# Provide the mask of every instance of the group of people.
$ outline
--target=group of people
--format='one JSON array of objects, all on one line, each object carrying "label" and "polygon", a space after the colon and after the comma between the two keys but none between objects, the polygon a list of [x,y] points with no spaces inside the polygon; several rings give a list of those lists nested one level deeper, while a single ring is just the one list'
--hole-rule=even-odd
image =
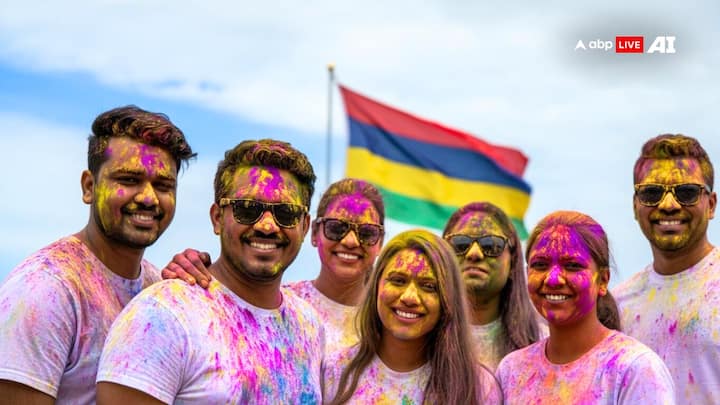
[{"label": "group of people", "polygon": [[[349,403],[456,404],[489,403],[713,403],[720,394],[720,274],[714,273],[720,253],[707,239],[707,227],[716,207],[713,167],[707,154],[695,139],[682,135],[661,135],[646,142],[634,167],[634,215],[652,248],[653,263],[609,293],[610,255],[607,234],[593,218],[576,211],[556,211],[543,218],[531,232],[524,249],[510,218],[489,202],[470,202],[451,215],[441,236],[421,229],[403,232],[385,243],[384,206],[381,194],[371,183],[347,178],[332,184],[321,196],[314,220],[309,214],[316,176],[307,157],[287,143],[269,139],[244,141],[226,152],[216,171],[210,220],[222,247],[216,261],[193,249],[183,250],[161,271],[143,259],[143,252],[168,228],[174,213],[178,171],[196,156],[181,131],[164,115],[126,106],[103,113],[94,121],[88,147],[88,169],[81,174],[82,200],[91,207],[88,223],[80,232],[61,239],[31,255],[13,270],[0,289],[0,404],[90,403],[111,404],[179,403],[338,404]],[[322,263],[316,279],[282,285],[282,275],[295,258],[308,231]]]}]

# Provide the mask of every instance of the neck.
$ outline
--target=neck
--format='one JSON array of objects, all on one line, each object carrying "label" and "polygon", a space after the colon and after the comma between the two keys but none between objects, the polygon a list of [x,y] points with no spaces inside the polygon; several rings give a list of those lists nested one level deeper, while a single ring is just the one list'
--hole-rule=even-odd
[{"label": "neck", "polygon": [[547,342],[546,351],[546,355],[549,361],[556,364],[565,364],[577,360],[608,336],[611,331],[599,322],[597,316],[588,315],[584,320],[572,325],[556,326],[552,324],[549,325],[550,335]]},{"label": "neck", "polygon": [[402,372],[406,372],[414,370],[420,367],[427,362],[425,355],[425,339],[422,338],[413,340],[401,340],[389,335],[389,332],[383,331],[383,335],[381,339],[378,355],[385,365],[395,371]]},{"label": "neck", "polygon": [[87,246],[92,253],[110,270],[114,273],[127,279],[137,279],[140,275],[142,258],[144,253],[144,248],[133,248],[116,242],[109,239],[100,231],[95,223],[91,221],[84,229],[74,235]]},{"label": "neck", "polygon": [[500,315],[500,298],[498,294],[490,298],[484,298],[475,293],[468,291],[468,297],[470,305],[471,318],[470,320],[472,325],[486,325],[496,320]]},{"label": "neck", "polygon": [[663,275],[671,275],[679,273],[697,264],[712,251],[714,247],[707,239],[707,234],[701,241],[690,247],[676,251],[666,251],[660,250],[653,246],[652,248],[653,254],[653,266],[656,272]]},{"label": "neck", "polygon": [[221,255],[219,259],[210,266],[209,270],[216,279],[245,301],[254,306],[265,309],[277,309],[282,303],[282,294],[280,290],[281,277],[265,282],[260,282],[243,277],[240,272]]},{"label": "neck", "polygon": [[348,306],[359,306],[364,296],[365,289],[364,274],[359,279],[351,280],[343,280],[339,279],[329,271],[321,271],[317,278],[312,282],[315,288],[328,298],[340,304]]}]

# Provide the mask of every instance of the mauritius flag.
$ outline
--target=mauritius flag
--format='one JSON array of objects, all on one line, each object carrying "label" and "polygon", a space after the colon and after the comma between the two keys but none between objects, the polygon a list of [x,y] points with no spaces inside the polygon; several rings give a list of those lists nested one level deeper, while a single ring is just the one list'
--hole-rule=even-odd
[{"label": "mauritius flag", "polygon": [[387,217],[406,223],[442,229],[450,215],[461,206],[473,201],[488,201],[503,209],[512,220],[521,238],[525,238],[527,234],[523,219],[529,205],[531,188],[522,178],[528,159],[523,153],[516,149],[490,144],[472,135],[410,114],[373,100],[340,85],[349,122],[350,144],[348,151],[346,176],[364,179],[374,184],[384,197]]}]

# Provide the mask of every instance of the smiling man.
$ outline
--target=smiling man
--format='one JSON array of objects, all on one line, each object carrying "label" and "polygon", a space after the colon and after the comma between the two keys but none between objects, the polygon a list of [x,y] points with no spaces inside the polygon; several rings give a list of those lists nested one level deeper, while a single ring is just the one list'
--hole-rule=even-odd
[{"label": "smiling man", "polygon": [[61,239],[33,254],[15,268],[0,289],[0,404],[48,404],[52,403],[87,404],[95,402],[95,378],[102,347],[111,324],[123,307],[142,289],[160,279],[159,270],[142,259],[145,248],[155,242],[171,222],[175,211],[177,174],[181,165],[195,156],[182,133],[166,116],[127,106],[104,112],[94,121],[88,147],[88,169],[81,174],[82,200],[91,207],[88,225],[78,233]]},{"label": "smiling man", "polygon": [[286,143],[272,140],[244,141],[227,152],[218,167],[215,179],[215,200],[210,209],[210,217],[215,234],[219,235],[221,247],[220,258],[208,268],[213,275],[207,290],[197,285],[189,286],[180,280],[167,280],[149,288],[135,298],[119,316],[109,333],[98,371],[98,404],[134,404],[171,403],[202,404],[215,403],[302,404],[320,402],[320,366],[324,344],[324,332],[317,314],[308,303],[289,290],[280,288],[282,275],[295,258],[310,225],[308,212],[314,188],[315,174],[306,156]]},{"label": "smiling man", "polygon": [[720,251],[709,242],[707,235],[708,223],[714,216],[718,197],[713,190],[714,176],[713,167],[706,152],[696,139],[687,136],[666,134],[650,139],[643,147],[634,169],[635,194],[633,201],[635,217],[652,250],[653,263],[618,287],[614,292],[621,311],[623,330],[652,348],[664,360],[674,379],[677,403],[716,403],[720,385],[720,293]]}]

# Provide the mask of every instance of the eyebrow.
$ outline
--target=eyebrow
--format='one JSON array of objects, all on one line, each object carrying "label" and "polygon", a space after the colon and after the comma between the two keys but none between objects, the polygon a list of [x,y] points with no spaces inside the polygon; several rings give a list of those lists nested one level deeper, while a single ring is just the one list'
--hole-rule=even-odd
[{"label": "eyebrow", "polygon": [[[138,169],[120,168],[115,170],[111,171],[111,175],[121,175],[123,174],[139,176],[143,176],[147,173],[143,170]],[[171,181],[176,181],[177,179],[176,177],[158,173],[157,176],[160,180]]]}]

